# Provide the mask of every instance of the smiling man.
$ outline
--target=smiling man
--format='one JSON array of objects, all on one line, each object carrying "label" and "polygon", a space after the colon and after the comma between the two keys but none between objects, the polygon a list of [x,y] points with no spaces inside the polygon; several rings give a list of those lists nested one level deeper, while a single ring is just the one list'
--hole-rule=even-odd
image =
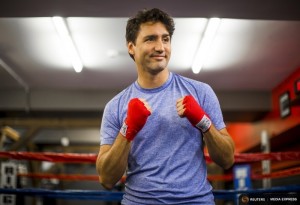
[{"label": "smiling man", "polygon": [[112,189],[126,171],[127,176],[124,196],[121,204],[130,205],[153,204],[215,204],[211,186],[207,180],[207,172],[203,149],[205,143],[212,159],[219,165],[226,169],[233,165],[234,144],[226,129],[217,97],[209,85],[170,72],[167,66],[171,55],[171,39],[175,28],[173,20],[167,13],[155,8],[155,9],[139,11],[136,16],[128,20],[126,30],[126,38],[129,56],[135,61],[138,79],[116,96],[106,105],[103,116],[100,133],[101,143],[96,165],[99,176],[100,182],[106,189]]}]

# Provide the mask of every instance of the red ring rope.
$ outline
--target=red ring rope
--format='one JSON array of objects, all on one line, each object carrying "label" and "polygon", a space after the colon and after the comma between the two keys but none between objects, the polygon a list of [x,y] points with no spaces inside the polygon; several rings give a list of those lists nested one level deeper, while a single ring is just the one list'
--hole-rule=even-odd
[{"label": "red ring rope", "polygon": [[[20,160],[30,160],[47,161],[54,162],[77,163],[95,163],[97,156],[96,154],[84,154],[66,153],[68,154],[63,153],[41,152],[0,152],[0,158],[10,158]],[[235,163],[254,162],[265,160],[279,161],[288,160],[300,160],[300,152],[277,152],[275,153],[237,153],[234,155],[235,159]],[[211,162],[210,156],[205,155],[206,162]]]}]

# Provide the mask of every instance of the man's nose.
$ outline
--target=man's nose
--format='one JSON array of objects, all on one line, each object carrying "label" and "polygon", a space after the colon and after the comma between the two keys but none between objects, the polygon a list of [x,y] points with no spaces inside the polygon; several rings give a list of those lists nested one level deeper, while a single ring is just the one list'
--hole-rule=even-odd
[{"label": "man's nose", "polygon": [[155,50],[158,51],[163,51],[164,50],[164,46],[162,40],[157,40],[155,46]]}]

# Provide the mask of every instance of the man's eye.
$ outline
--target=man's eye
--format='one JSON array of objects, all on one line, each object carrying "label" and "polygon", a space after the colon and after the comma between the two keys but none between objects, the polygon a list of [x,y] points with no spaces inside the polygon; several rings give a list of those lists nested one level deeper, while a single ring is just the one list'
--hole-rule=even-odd
[{"label": "man's eye", "polygon": [[162,40],[165,42],[169,42],[170,41],[169,37],[167,37]]},{"label": "man's eye", "polygon": [[150,37],[145,40],[147,41],[154,41],[156,39],[154,37]]}]

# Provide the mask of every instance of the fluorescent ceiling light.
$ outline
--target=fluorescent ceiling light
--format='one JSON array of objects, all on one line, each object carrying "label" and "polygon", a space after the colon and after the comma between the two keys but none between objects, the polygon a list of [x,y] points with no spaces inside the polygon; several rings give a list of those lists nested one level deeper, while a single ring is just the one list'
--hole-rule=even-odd
[{"label": "fluorescent ceiling light", "polygon": [[66,54],[67,52],[66,56],[68,56],[73,66],[74,70],[78,73],[82,71],[83,65],[80,58],[76,48],[72,39],[70,35],[64,19],[62,17],[54,16],[56,17],[52,17],[52,19],[53,23],[62,42],[65,49]]},{"label": "fluorescent ceiling light", "polygon": [[199,73],[208,57],[210,48],[211,46],[218,29],[221,21],[221,19],[217,18],[210,18],[208,22],[202,39],[198,49],[195,56],[192,66],[192,71],[196,74],[198,74]]}]

